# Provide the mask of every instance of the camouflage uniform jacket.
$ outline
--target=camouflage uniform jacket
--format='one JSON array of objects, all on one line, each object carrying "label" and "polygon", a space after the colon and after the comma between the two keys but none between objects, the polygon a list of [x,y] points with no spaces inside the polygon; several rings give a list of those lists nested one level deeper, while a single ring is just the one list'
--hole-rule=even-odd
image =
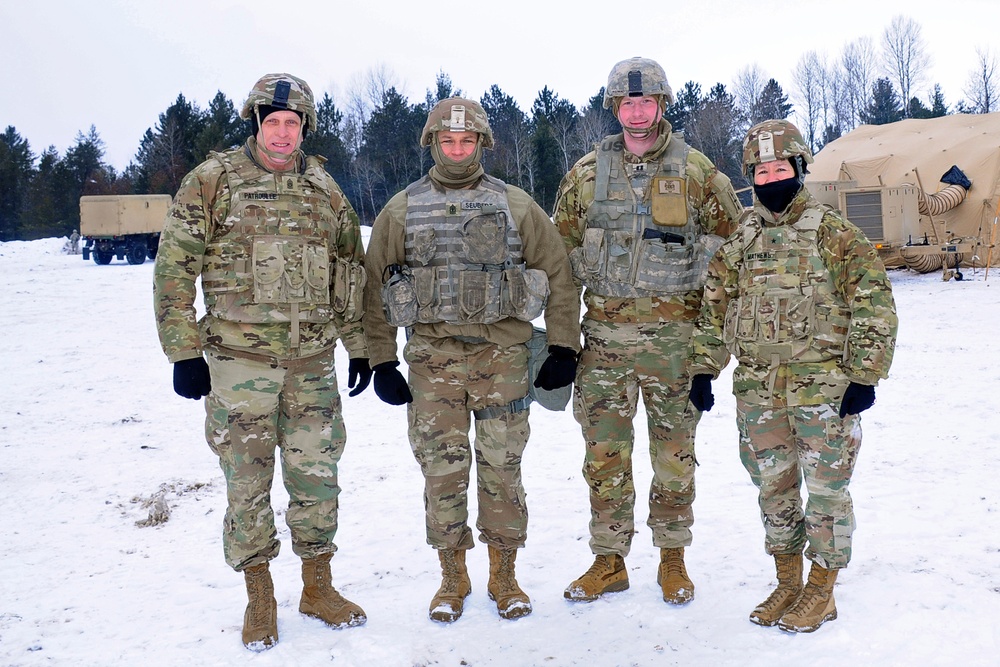
[{"label": "camouflage uniform jacket", "polygon": [[[728,177],[721,173],[704,154],[692,148],[688,151],[685,183],[689,211],[705,234],[712,234],[725,238],[734,230],[742,208]],[[701,289],[681,294],[614,298],[600,295],[589,289],[584,289],[584,302],[587,309],[586,316],[598,320],[623,323],[690,321],[697,317],[701,299]],[[593,202],[597,172],[597,150],[582,157],[562,179],[553,217],[568,251],[582,246],[587,228],[587,212]],[[603,142],[621,142],[625,164],[635,164],[657,160],[666,152],[672,135],[670,123],[661,119],[659,140],[645,155],[637,156],[625,150],[622,135],[607,137]]]},{"label": "camouflage uniform jacket", "polygon": [[[801,322],[830,319],[805,333],[812,348],[789,359],[769,362],[755,355],[739,351],[739,365],[734,373],[732,392],[749,403],[782,406],[817,405],[839,401],[850,381],[872,386],[887,376],[892,360],[898,323],[889,279],[878,253],[861,231],[837,212],[821,205],[803,188],[779,218],[758,203],[711,261],[701,309],[692,341],[691,374],[709,374],[716,378],[729,361],[730,351],[726,345],[727,315],[733,328],[739,298],[758,291],[761,285],[801,283],[800,292],[816,291],[817,299],[799,312],[790,310],[780,316]],[[805,218],[819,220],[814,233],[816,251],[823,267],[810,267],[808,257],[778,262],[763,245],[762,234],[776,244],[783,238],[780,228],[795,227],[788,237],[801,232]],[[829,354],[831,340],[821,340],[823,330],[838,331],[832,342],[843,344],[837,354]],[[771,313],[761,311],[756,314],[757,327],[782,326],[767,319]],[[824,301],[819,294],[828,293],[833,297]],[[774,247],[776,257],[786,248]],[[837,314],[841,309],[846,315],[841,322]]]},{"label": "camouflage uniform jacket", "polygon": [[[161,237],[154,272],[154,306],[161,345],[170,362],[198,357],[206,345],[276,359],[305,357],[331,349],[341,337],[351,358],[368,356],[367,344],[360,320],[348,323],[336,311],[328,322],[300,322],[297,349],[293,344],[292,325],[287,322],[249,323],[219,318],[210,312],[198,320],[195,311],[196,283],[206,266],[206,248],[227,231],[223,226],[230,211],[231,195],[226,171],[220,158],[211,157],[186,175],[169,211]],[[357,215],[338,186],[322,167],[322,158],[306,157],[297,174],[320,183],[330,194],[329,203],[333,213],[332,229],[312,230],[327,239],[332,284],[337,260],[360,264],[364,263],[364,252]],[[256,158],[256,144],[251,137],[245,146],[222,153],[222,159],[244,152],[258,169],[257,175],[264,176],[268,173]],[[271,221],[278,216],[272,210],[264,223],[284,234],[282,223]],[[267,211],[267,200],[263,199],[258,207]]]},{"label": "camouflage uniform jacket", "polygon": [[[550,292],[544,314],[548,343],[580,351],[580,306],[578,293],[574,287],[568,258],[558,234],[541,208],[520,188],[507,185],[507,201],[522,244],[521,254],[528,269],[540,269],[548,276]],[[396,329],[386,321],[381,292],[386,266],[406,263],[405,248],[406,217],[408,202],[407,192],[403,191],[393,197],[375,219],[366,256],[367,283],[366,287],[364,325],[371,351],[372,366],[397,359]],[[512,318],[506,318],[492,324],[416,323],[413,332],[432,339],[461,338],[482,339],[502,347],[528,342],[532,331],[531,323]]]}]

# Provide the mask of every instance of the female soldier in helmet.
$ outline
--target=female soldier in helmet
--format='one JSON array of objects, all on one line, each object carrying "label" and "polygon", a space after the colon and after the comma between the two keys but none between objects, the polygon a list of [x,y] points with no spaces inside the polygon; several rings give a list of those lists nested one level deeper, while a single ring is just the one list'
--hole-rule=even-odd
[{"label": "female soldier in helmet", "polygon": [[[710,410],[714,401],[710,383],[734,355],[740,362],[733,375],[742,462],[759,490],[759,502],[765,530],[765,550],[774,558],[779,586],[749,616],[754,623],[796,632],[810,632],[838,616],[832,592],[837,573],[850,562],[854,514],[848,488],[861,440],[859,413],[873,406],[877,381],[886,377],[893,355],[897,321],[890,284],[878,253],[860,230],[835,211],[818,203],[804,186],[805,166],[814,160],[798,129],[786,120],[770,120],[752,127],[744,142],[743,168],[753,184],[755,206],[710,262],[701,312],[693,339],[691,401],[699,410]],[[803,551],[813,566],[803,587]],[[804,508],[800,494],[803,477],[808,492]]]}]

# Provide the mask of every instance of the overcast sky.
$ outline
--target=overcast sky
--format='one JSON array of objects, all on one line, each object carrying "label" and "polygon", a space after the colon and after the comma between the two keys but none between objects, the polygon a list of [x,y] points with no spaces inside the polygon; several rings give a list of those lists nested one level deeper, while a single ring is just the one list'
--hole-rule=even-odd
[{"label": "overcast sky", "polygon": [[919,23],[933,61],[927,78],[915,92],[925,100],[934,83],[940,83],[949,106],[964,98],[968,76],[977,67],[976,47],[999,49],[1000,2],[985,0],[782,1],[703,0],[680,3],[556,2],[508,0],[493,2],[372,2],[245,0],[2,0],[0,19],[6,32],[0,46],[4,90],[0,94],[0,129],[13,125],[36,155],[52,144],[61,155],[74,144],[76,135],[94,125],[106,144],[106,161],[120,171],[133,159],[143,134],[180,93],[203,109],[220,89],[239,107],[256,78],[267,72],[287,71],[308,81],[318,96],[329,92],[338,103],[372,68],[384,68],[412,102],[421,100],[443,70],[466,95],[477,99],[495,82],[526,111],[544,85],[579,106],[602,87],[613,63],[638,54],[659,60],[675,90],[691,79],[707,90],[718,81],[730,86],[739,70],[755,62],[796,101],[791,72],[799,58],[810,49],[836,60],[845,44],[867,35],[877,42],[895,14],[905,14]]}]

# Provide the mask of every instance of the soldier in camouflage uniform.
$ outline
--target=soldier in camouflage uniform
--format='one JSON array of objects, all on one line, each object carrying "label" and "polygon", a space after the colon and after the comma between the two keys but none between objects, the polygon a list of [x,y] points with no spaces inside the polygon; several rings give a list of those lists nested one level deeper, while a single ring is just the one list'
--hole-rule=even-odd
[{"label": "soldier in camouflage uniform", "polygon": [[[269,494],[275,470],[275,447],[280,451],[283,479],[290,498],[286,516],[294,553],[301,557],[304,586],[299,611],[337,627],[359,625],[367,620],[363,609],[341,597],[331,585],[330,560],[335,550],[339,487],[337,473],[346,438],[334,365],[334,346],[340,337],[350,354],[349,386],[353,397],[365,388],[372,376],[361,322],[365,274],[358,218],[340,188],[323,168],[323,158],[303,155],[299,147],[306,131],[317,127],[313,93],[304,81],[288,74],[267,74],[254,85],[240,115],[252,122],[253,134],[243,146],[212,155],[185,177],[168,214],[155,263],[155,310],[161,346],[174,367],[174,387],[179,395],[197,400],[206,395],[208,445],[218,457],[227,482],[228,505],[223,528],[224,554],[229,565],[245,575],[249,600],[244,619],[243,642],[251,649],[267,648],[277,642],[276,605],[268,564],[280,551]],[[200,276],[207,314],[196,322],[196,281]]]},{"label": "soldier in camouflage uniform", "polygon": [[[374,222],[366,263],[368,282],[364,322],[371,350],[376,394],[391,406],[407,403],[410,446],[425,478],[426,540],[438,552],[443,582],[430,603],[429,618],[443,623],[458,620],[471,589],[465,553],[475,545],[468,523],[467,495],[471,468],[475,459],[479,539],[487,544],[490,567],[488,593],[502,618],[513,619],[531,613],[531,601],[516,582],[514,567],[517,550],[525,545],[528,519],[520,463],[529,435],[528,347],[533,319],[544,313],[550,355],[537,374],[536,385],[547,391],[572,384],[580,344],[579,303],[565,249],[546,215],[523,190],[483,174],[482,151],[493,147],[493,136],[484,109],[474,101],[455,97],[442,100],[430,112],[419,142],[430,149],[434,164],[427,175],[393,197]],[[397,368],[397,327],[406,327],[410,335],[402,354],[409,367],[408,383]],[[475,442],[469,443],[470,418],[474,418]]]},{"label": "soldier in camouflage uniform", "polygon": [[[879,255],[860,230],[835,211],[818,203],[803,185],[806,165],[814,159],[796,127],[785,120],[771,120],[752,127],[744,143],[743,167],[754,188],[754,208],[710,263],[701,314],[693,340],[691,402],[702,411],[712,408],[711,382],[727,364],[731,352],[740,362],[733,375],[742,462],[758,489],[767,553],[774,557],[778,583],[776,590],[750,614],[752,622],[796,632],[810,632],[838,616],[832,591],[838,571],[849,564],[855,520],[848,487],[861,442],[860,413],[874,404],[876,383],[888,375],[898,326],[890,284]],[[803,551],[813,565],[803,588]],[[801,490],[803,477],[808,496],[803,509]]]},{"label": "soldier in camouflage uniform", "polygon": [[604,107],[613,109],[624,133],[608,137],[574,165],[561,184],[553,218],[569,251],[575,279],[585,287],[584,346],[574,390],[574,415],[582,427],[586,448],[583,473],[590,490],[590,547],[596,558],[589,570],[566,589],[565,598],[584,602],[630,587],[625,563],[634,533],[635,490],[632,476],[633,423],[640,394],[646,409],[653,477],[649,493],[649,527],[661,557],[657,577],[665,603],[684,604],[693,598],[694,587],[684,565],[684,549],[692,540],[695,456],[695,427],[701,415],[688,404],[688,350],[708,259],[730,233],[742,210],[729,180],[703,154],[689,147],[662,114],[674,98],[662,68],[651,59],[633,58],[614,65],[605,90]]}]

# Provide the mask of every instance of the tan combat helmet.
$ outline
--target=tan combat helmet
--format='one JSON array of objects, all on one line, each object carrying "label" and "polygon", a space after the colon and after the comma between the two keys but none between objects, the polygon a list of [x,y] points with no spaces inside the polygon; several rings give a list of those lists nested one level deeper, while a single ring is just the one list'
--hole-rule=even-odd
[{"label": "tan combat helmet", "polygon": [[675,100],[663,68],[655,61],[647,58],[635,57],[617,63],[612,69],[605,89],[603,103],[604,108],[613,109],[614,99],[629,96],[635,97],[642,96],[662,96],[666,105],[673,104]]},{"label": "tan combat helmet", "polygon": [[[255,83],[240,113],[240,117],[245,120],[255,117],[259,106],[271,106],[279,109],[299,112],[304,117],[303,129],[315,130],[317,126],[317,116],[313,92],[304,80],[286,73],[274,73],[265,75]],[[258,116],[258,126],[261,119]]]},{"label": "tan combat helmet", "polygon": [[797,167],[800,178],[804,175],[806,165],[814,162],[812,153],[797,127],[787,120],[768,120],[751,127],[743,144],[743,171],[752,182],[753,178],[753,167],[758,164],[784,159],[795,161],[796,156],[804,162]]},{"label": "tan combat helmet", "polygon": [[482,135],[482,148],[491,149],[494,145],[494,140],[486,112],[480,104],[472,100],[458,97],[449,97],[438,102],[429,113],[420,138],[420,145],[425,147],[432,145],[435,132],[443,131],[461,132],[465,131],[476,132]]}]

